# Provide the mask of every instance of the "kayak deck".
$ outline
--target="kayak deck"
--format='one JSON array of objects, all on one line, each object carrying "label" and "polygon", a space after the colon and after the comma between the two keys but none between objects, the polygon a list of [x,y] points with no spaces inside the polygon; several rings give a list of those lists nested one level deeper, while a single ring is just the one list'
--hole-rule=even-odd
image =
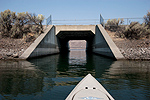
[{"label": "kayak deck", "polygon": [[89,74],[83,78],[72,91],[68,96],[66,99],[67,100],[81,100],[85,99],[90,100],[114,100],[114,99],[105,89],[91,74]]}]

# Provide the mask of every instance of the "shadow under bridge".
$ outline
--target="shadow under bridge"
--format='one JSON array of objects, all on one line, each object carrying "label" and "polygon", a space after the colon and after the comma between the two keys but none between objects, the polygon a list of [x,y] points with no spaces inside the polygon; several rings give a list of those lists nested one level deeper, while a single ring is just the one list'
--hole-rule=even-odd
[{"label": "shadow under bridge", "polygon": [[61,52],[68,52],[69,50],[69,41],[72,40],[85,40],[86,42],[86,50],[88,51],[92,51],[94,37],[95,35],[91,30],[87,30],[85,31],[61,31],[55,36],[57,36],[58,44],[60,51]]}]

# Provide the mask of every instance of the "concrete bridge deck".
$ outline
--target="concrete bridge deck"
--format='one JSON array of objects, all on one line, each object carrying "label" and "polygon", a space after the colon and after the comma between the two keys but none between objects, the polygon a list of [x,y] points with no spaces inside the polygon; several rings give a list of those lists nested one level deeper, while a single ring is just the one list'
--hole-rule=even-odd
[{"label": "concrete bridge deck", "polygon": [[31,45],[20,57],[22,59],[26,59],[41,56],[58,53],[63,52],[68,52],[69,49],[69,45],[68,44],[69,40],[86,40],[87,42],[87,48],[86,46],[87,51],[89,51],[106,56],[110,57],[114,59],[125,59],[121,53],[118,48],[109,36],[107,32],[105,30],[101,25],[59,25],[53,26],[55,25],[50,25],[45,31],[45,32],[38,37]]}]

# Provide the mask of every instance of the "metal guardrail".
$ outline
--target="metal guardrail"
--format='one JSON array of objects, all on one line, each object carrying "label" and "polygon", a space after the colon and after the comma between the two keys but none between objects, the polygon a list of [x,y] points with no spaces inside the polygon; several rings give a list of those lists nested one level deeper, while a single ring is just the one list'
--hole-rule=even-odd
[{"label": "metal guardrail", "polygon": [[[101,24],[104,28],[105,26],[105,25],[109,19],[104,19],[100,13],[100,19],[76,19],[78,20],[74,19],[62,20],[52,20],[52,16],[50,15],[46,20],[46,29],[48,25],[52,25],[52,21],[54,25],[94,25]],[[124,19],[124,23],[123,21],[122,25],[128,25],[132,22],[138,21],[136,22],[143,23],[144,21],[144,19],[142,18],[120,18],[120,19]],[[112,18],[114,19],[118,19],[119,18]]]},{"label": "metal guardrail", "polygon": [[76,19],[78,20],[74,19],[69,19],[67,20],[52,20],[54,25],[56,24],[59,25],[94,25],[99,24],[99,19]]},{"label": "metal guardrail", "polygon": [[[142,18],[121,18],[119,19],[124,19],[124,23],[123,21],[122,25],[128,25],[132,22],[138,22],[142,24],[144,21],[144,19]],[[120,18],[113,18],[111,19],[104,19],[104,22],[107,23],[107,20],[118,19]]]},{"label": "metal guardrail", "polygon": [[128,25],[132,22],[138,22],[142,24],[144,22],[144,18],[140,17],[136,18],[116,18],[108,19],[104,19],[100,13],[100,25],[101,23],[104,28],[107,22],[107,20],[118,19],[116,20],[121,19],[123,19],[124,20],[122,24],[120,25]]},{"label": "metal guardrail", "polygon": [[99,19],[75,19],[61,20],[52,20],[52,16],[50,15],[46,20],[46,29],[48,25],[53,25],[51,24],[56,25],[94,25],[99,24]]}]

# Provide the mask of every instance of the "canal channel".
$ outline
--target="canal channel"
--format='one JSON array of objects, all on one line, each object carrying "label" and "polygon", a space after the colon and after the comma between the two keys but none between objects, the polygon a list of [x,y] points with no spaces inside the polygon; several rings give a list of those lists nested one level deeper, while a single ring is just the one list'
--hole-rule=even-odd
[{"label": "canal channel", "polygon": [[149,100],[150,96],[150,61],[132,61],[124,60],[116,61],[109,58],[103,57],[99,55],[93,54],[89,54],[85,52],[85,49],[73,49],[68,53],[60,54],[37,58],[35,59],[31,59],[27,61],[14,61],[10,60],[4,61],[0,60],[0,100],[12,100],[10,99],[17,100],[64,100],[71,91],[81,79],[89,73],[91,73],[106,89],[116,100]]}]

